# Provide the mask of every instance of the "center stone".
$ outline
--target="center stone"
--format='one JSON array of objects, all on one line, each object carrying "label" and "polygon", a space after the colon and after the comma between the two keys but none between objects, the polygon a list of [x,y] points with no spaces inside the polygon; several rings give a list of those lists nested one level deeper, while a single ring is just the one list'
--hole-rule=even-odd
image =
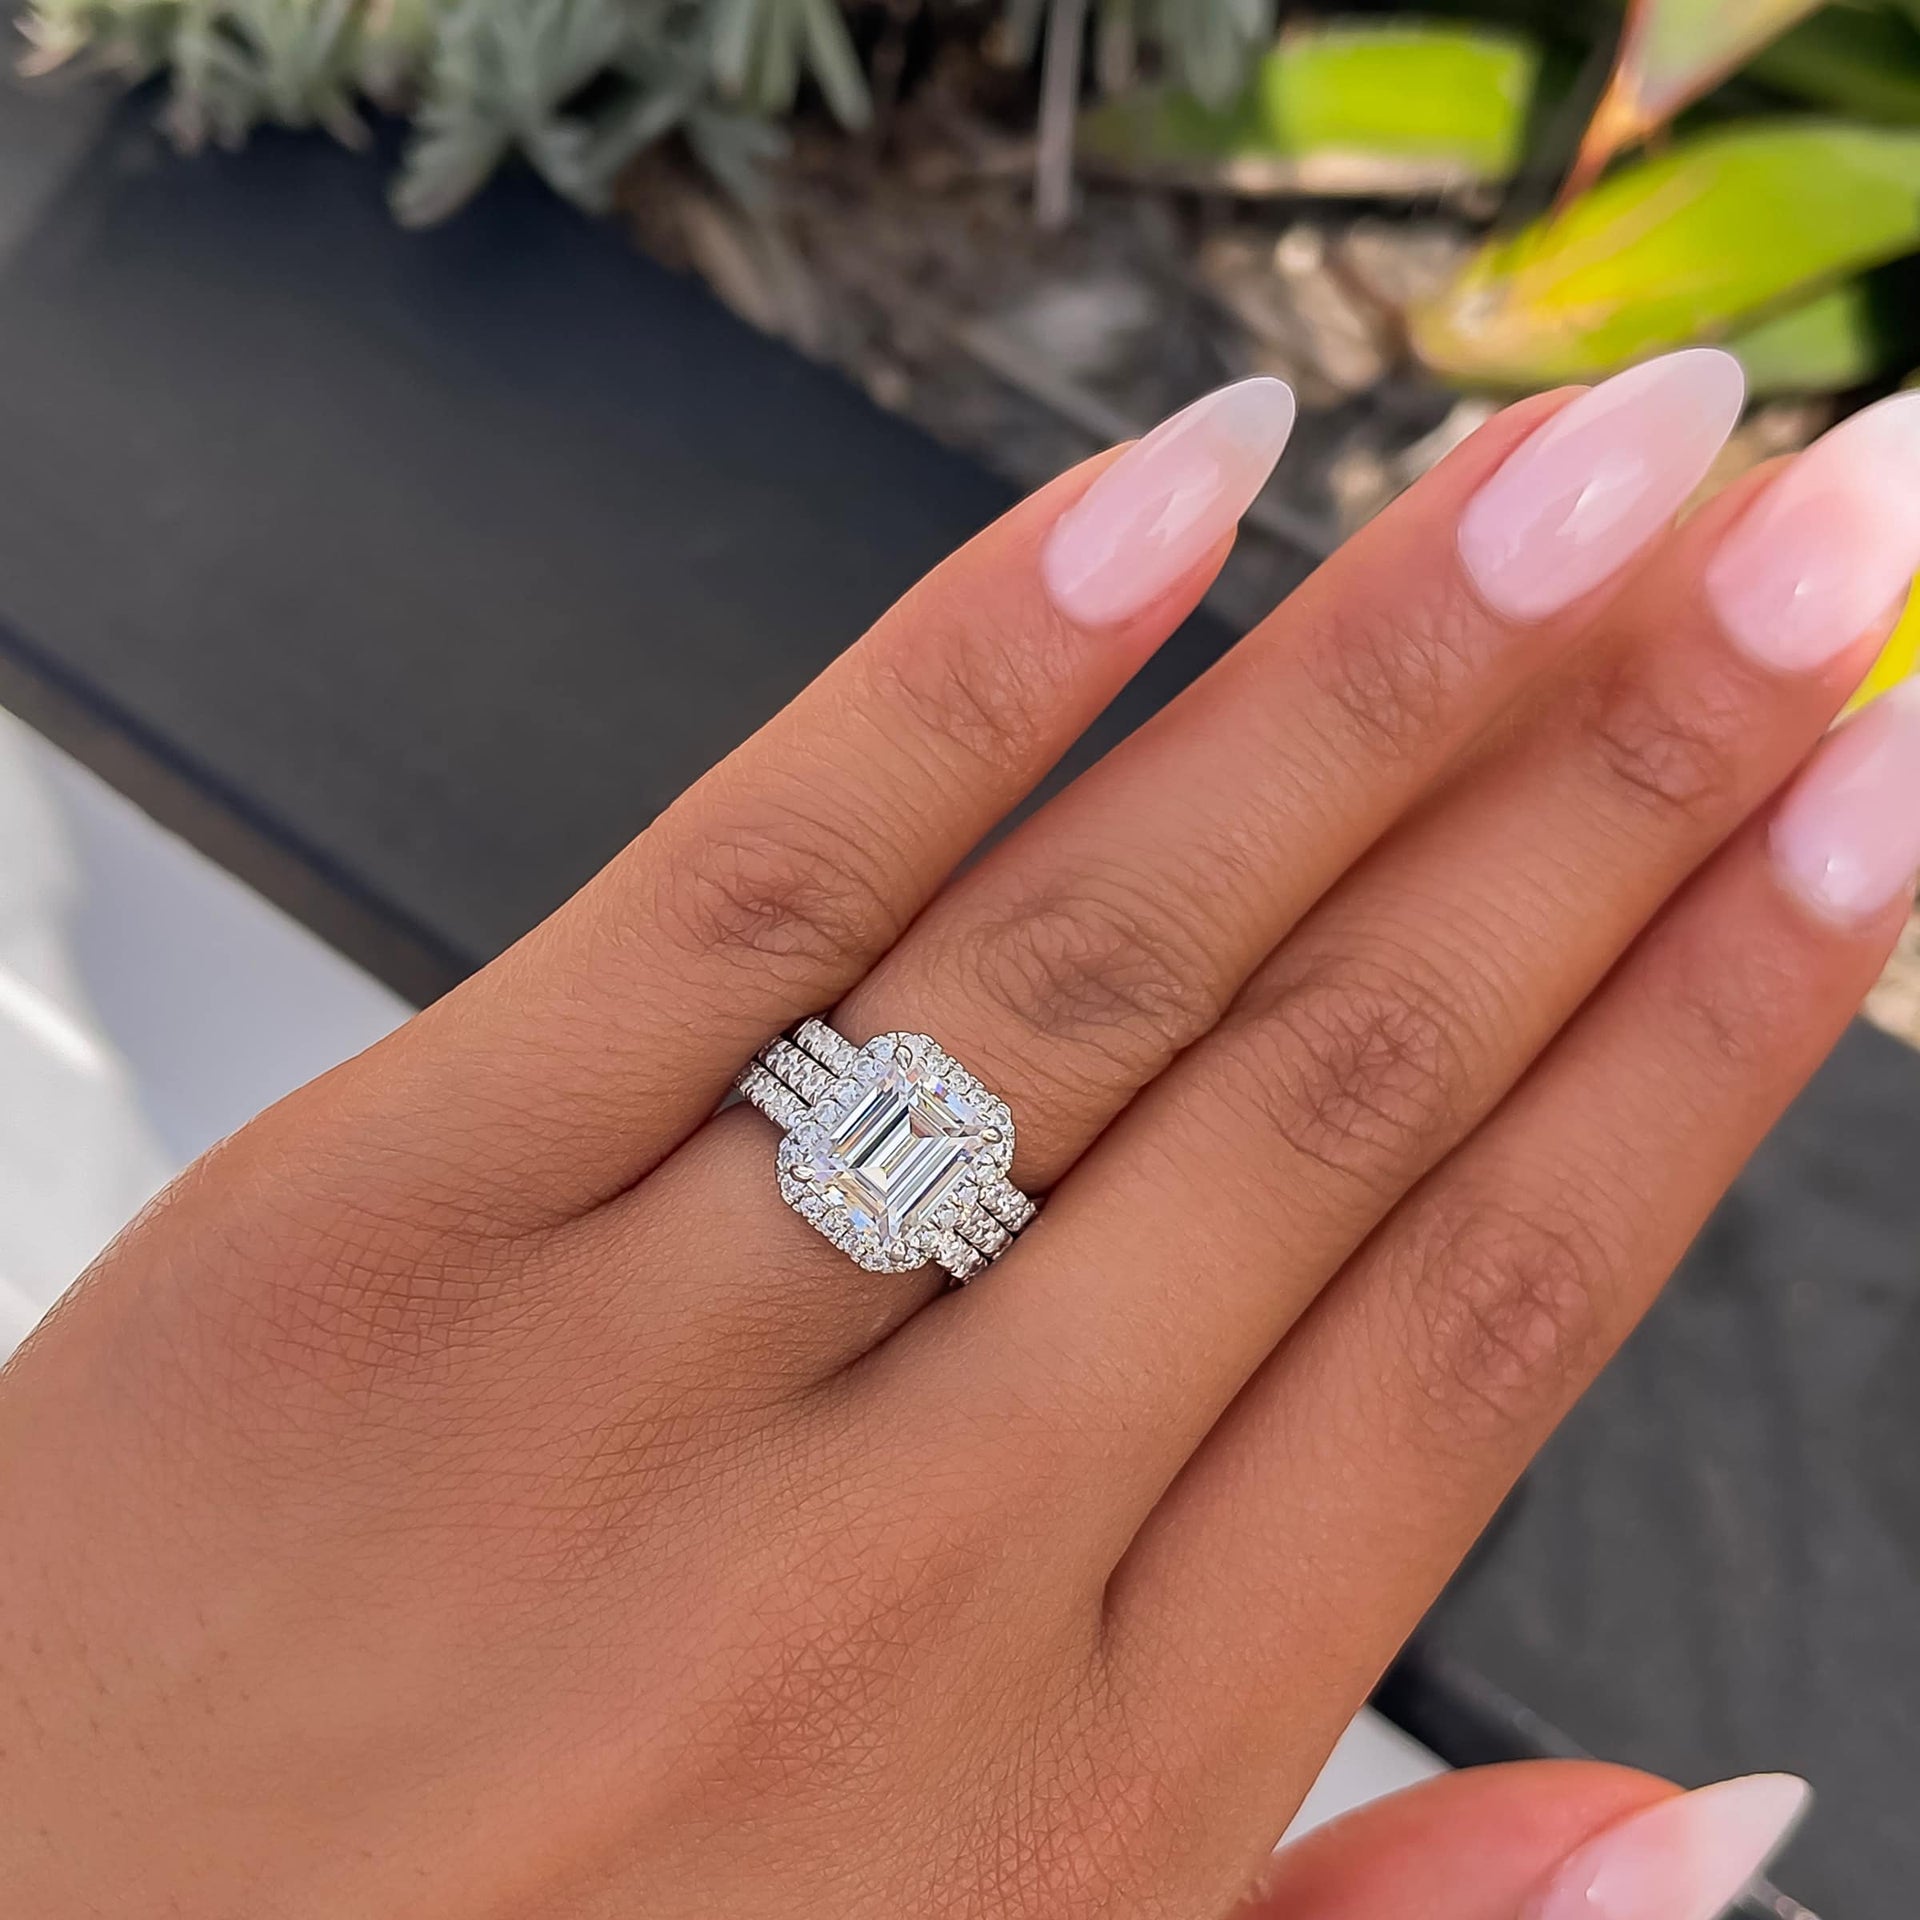
[{"label": "center stone", "polygon": [[938,1071],[921,1062],[905,1064],[891,1057],[817,1153],[810,1171],[817,1182],[837,1188],[856,1228],[892,1242],[914,1231],[941,1205],[986,1146],[987,1121]]}]

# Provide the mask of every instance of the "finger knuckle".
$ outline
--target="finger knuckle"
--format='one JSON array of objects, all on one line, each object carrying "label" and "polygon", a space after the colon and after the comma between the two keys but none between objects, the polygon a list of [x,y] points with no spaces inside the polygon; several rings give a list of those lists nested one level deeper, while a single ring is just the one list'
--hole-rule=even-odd
[{"label": "finger knuckle", "polygon": [[1073,657],[1060,633],[1040,622],[1012,630],[944,627],[927,618],[911,644],[887,649],[872,661],[870,698],[876,711],[887,712],[917,737],[946,743],[975,765],[1001,773],[1027,768],[1050,756],[1059,710],[1074,681]]},{"label": "finger knuckle", "polygon": [[1732,681],[1697,675],[1689,680],[1683,696],[1657,684],[1642,662],[1628,662],[1598,687],[1587,716],[1587,730],[1606,776],[1614,787],[1663,816],[1705,820],[1726,812],[1736,787],[1741,742],[1748,728],[1742,704]]},{"label": "finger knuckle", "polygon": [[878,862],[863,859],[853,837],[792,812],[768,813],[709,837],[697,858],[670,862],[655,915],[686,949],[709,959],[813,981],[856,975],[897,931],[898,917]]},{"label": "finger knuckle", "polygon": [[1236,1068],[1235,1102],[1296,1154],[1364,1187],[1406,1174],[1455,1123],[1461,1068],[1460,1020],[1439,988],[1414,965],[1369,963],[1337,967],[1321,964],[1269,990],[1227,1051]]},{"label": "finger knuckle", "polygon": [[1432,1208],[1403,1267],[1399,1290],[1418,1406],[1429,1429],[1470,1444],[1529,1421],[1564,1397],[1572,1381],[1584,1376],[1604,1316],[1601,1310],[1615,1260],[1601,1227],[1602,1210],[1524,1205],[1510,1198],[1482,1193]]},{"label": "finger knuckle", "polygon": [[1220,1011],[1220,989],[1205,930],[1123,888],[1080,885],[1027,901],[1010,911],[984,919],[957,943],[947,964],[1034,1045],[1031,1052],[1040,1069],[1064,1081],[1084,1076],[1108,1085],[1118,1076],[1139,1083],[1210,1026]]},{"label": "finger knuckle", "polygon": [[1758,934],[1746,941],[1715,940],[1711,950],[1692,949],[1679,957],[1667,994],[1679,1044],[1673,1051],[1710,1085],[1724,1089],[1753,1083],[1792,1050],[1807,1024],[1810,1005],[1804,969],[1794,964],[1792,952]]},{"label": "finger knuckle", "polygon": [[1437,730],[1479,665],[1478,622],[1455,599],[1427,597],[1390,611],[1369,607],[1365,616],[1333,620],[1306,652],[1315,689],[1331,701],[1369,750],[1398,749]]}]

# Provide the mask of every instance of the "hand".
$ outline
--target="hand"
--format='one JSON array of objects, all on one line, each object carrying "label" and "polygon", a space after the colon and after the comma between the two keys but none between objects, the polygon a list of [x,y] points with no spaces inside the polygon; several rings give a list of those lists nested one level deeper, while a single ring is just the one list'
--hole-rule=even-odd
[{"label": "hand", "polygon": [[[544,926],[384,1043],[281,1103],[204,1159],[114,1245],[17,1358],[0,1387],[0,1881],[20,1914],[879,1920],[1217,1919],[1246,1886],[1346,1720],[1542,1438],[1636,1319],[1742,1160],[1843,1027],[1899,928],[1920,828],[1920,707],[1898,693],[1820,748],[1920,556],[1920,398],[1898,397],[1671,527],[1738,411],[1733,363],[1693,352],[1506,412],[1358,537],[1195,687],[956,879],[964,860],[1197,601],[1287,431],[1285,389],[1248,382],[1041,491],[953,558]],[[858,1270],[779,1201],[769,1122],[721,1097],[767,1036],[823,1007],[846,1034],[928,1030],[1012,1105],[1020,1184],[1048,1196],[1040,1221],[971,1289]]]}]

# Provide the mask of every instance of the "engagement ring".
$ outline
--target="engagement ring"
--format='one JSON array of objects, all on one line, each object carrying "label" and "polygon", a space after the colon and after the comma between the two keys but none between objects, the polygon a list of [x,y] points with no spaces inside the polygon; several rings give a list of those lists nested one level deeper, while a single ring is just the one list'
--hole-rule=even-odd
[{"label": "engagement ring", "polygon": [[858,1047],[820,1020],[810,1019],[763,1047],[735,1083],[742,1094],[786,1132],[776,1158],[780,1193],[792,1208],[864,1269],[902,1273],[935,1261],[962,1284],[1003,1253],[1037,1208],[1007,1177],[1015,1146],[1010,1110],[925,1034],[889,1031]]}]

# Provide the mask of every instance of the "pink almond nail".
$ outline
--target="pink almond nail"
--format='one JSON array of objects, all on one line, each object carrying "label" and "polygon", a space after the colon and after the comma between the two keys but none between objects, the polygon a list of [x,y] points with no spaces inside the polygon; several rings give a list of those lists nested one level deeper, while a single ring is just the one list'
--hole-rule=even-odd
[{"label": "pink almond nail", "polygon": [[1903,598],[1920,560],[1920,393],[1897,394],[1851,417],[1793,460],[1748,508],[1722,543],[1706,574],[1708,596],[1729,636],[1751,657],[1777,670],[1810,671],[1824,664],[1856,640]]},{"label": "pink almond nail", "polygon": [[1775,1853],[1802,1816],[1811,1796],[1806,1782],[1792,1775],[1766,1774],[1730,1780],[1655,1803],[1605,1829],[1571,1856],[1527,1904],[1522,1920],[1715,1920]]},{"label": "pink almond nail", "polygon": [[1295,417],[1294,393],[1282,380],[1260,376],[1217,389],[1164,421],[1105,470],[1053,527],[1040,557],[1043,584],[1056,605],[1074,623],[1094,627],[1116,624],[1143,610],[1180,581],[1230,532],[1264,485],[1285,446]]},{"label": "pink almond nail", "polygon": [[1909,892],[1920,863],[1920,684],[1909,679],[1871,703],[1826,739],[1789,791],[1771,826],[1770,845],[1776,868],[1786,885],[1817,914],[1842,926],[1872,920]]},{"label": "pink almond nail", "polygon": [[1457,530],[1460,558],[1479,593],[1496,612],[1516,621],[1542,620],[1597,587],[1633,559],[1672,519],[1703,478],[1740,415],[1745,383],[1737,360],[1718,349],[1696,348],[1662,356],[1614,376],[1568,403],[1515,450],[1469,502]]}]

